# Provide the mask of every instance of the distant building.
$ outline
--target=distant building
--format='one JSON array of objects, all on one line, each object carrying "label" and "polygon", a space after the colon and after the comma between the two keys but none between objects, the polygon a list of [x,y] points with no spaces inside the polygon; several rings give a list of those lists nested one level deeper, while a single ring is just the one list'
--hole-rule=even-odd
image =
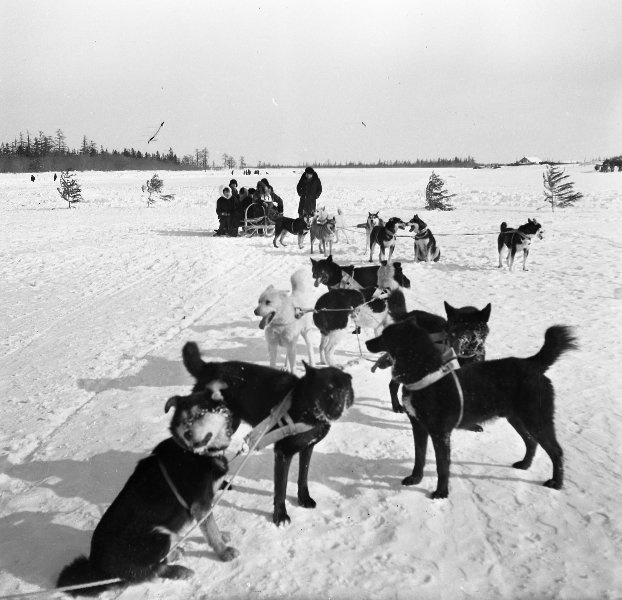
[{"label": "distant building", "polygon": [[521,165],[533,165],[540,164],[543,162],[540,158],[532,156],[525,156],[518,160],[516,164]]}]

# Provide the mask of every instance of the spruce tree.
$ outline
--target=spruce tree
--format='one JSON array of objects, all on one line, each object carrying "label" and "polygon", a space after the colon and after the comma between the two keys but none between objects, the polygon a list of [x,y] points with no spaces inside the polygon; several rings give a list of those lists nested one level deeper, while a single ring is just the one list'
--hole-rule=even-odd
[{"label": "spruce tree", "polygon": [[575,202],[583,197],[582,193],[574,191],[574,182],[568,181],[569,177],[561,167],[554,165],[546,165],[546,169],[543,175],[543,180],[545,201],[551,205],[552,212],[557,207],[564,208],[569,206],[573,206]]},{"label": "spruce tree", "polygon": [[71,171],[65,171],[61,173],[60,180],[60,186],[57,190],[63,199],[68,202],[68,208],[71,208],[73,204],[82,200],[81,191],[81,187]]},{"label": "spruce tree", "polygon": [[147,201],[147,206],[150,207],[155,203],[156,197],[162,197],[161,194],[163,186],[163,181],[159,178],[157,174],[154,174],[150,180],[147,180],[146,184],[142,186],[142,190],[148,194]]},{"label": "spruce tree", "polygon": [[445,188],[445,181],[437,175],[433,171],[426,187],[426,204],[425,208],[428,210],[440,210],[447,211],[452,210],[455,208],[447,202],[448,199],[454,197],[456,194],[449,194]]}]

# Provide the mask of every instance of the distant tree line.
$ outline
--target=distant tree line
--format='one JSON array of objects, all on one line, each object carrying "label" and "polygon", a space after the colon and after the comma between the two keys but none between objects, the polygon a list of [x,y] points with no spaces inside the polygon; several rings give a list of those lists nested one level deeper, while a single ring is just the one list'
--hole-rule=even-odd
[{"label": "distant tree line", "polygon": [[[302,166],[311,166],[314,168],[451,168],[473,168],[477,163],[473,157],[469,156],[462,158],[457,156],[453,158],[422,159],[410,160],[392,160],[394,161],[380,159],[376,162],[349,161],[345,162],[336,162],[329,160],[322,162],[313,162],[308,165]],[[257,164],[257,168],[300,168],[302,165],[290,164],[278,164],[259,161]]]},{"label": "distant tree line", "polygon": [[195,168],[202,168],[195,164],[191,165],[183,164],[171,147],[166,154],[157,151],[152,153],[139,151],[133,148],[109,151],[83,135],[81,147],[72,149],[67,146],[66,137],[60,128],[52,137],[41,131],[33,137],[28,131],[25,135],[20,131],[19,137],[8,143],[0,143],[0,172],[80,171],[89,170],[137,170],[156,169],[165,170]]}]

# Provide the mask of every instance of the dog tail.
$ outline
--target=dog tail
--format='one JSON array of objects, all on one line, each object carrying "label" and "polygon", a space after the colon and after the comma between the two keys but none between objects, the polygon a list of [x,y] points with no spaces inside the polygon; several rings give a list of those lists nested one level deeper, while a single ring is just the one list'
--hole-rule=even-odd
[{"label": "dog tail", "polygon": [[[57,587],[77,586],[113,578],[95,569],[86,556],[82,555],[77,558],[62,570],[57,581]],[[122,584],[118,583],[111,583],[98,586],[78,589],[66,592],[72,595],[97,595],[104,591],[117,587]]]},{"label": "dog tail", "polygon": [[390,317],[396,322],[404,320],[407,314],[406,301],[403,292],[399,289],[392,290],[387,300],[387,309]]},{"label": "dog tail", "polygon": [[307,281],[309,278],[309,274],[308,270],[301,268],[294,272],[291,276],[290,280],[293,293],[298,292],[304,291],[308,289]]},{"label": "dog tail", "polygon": [[501,232],[505,232],[508,228],[506,221],[502,222],[500,226],[500,230]]},{"label": "dog tail", "polygon": [[571,326],[556,325],[549,327],[545,333],[545,339],[544,344],[538,353],[528,358],[527,360],[536,363],[543,373],[555,363],[564,352],[578,348],[576,338],[573,334]]}]

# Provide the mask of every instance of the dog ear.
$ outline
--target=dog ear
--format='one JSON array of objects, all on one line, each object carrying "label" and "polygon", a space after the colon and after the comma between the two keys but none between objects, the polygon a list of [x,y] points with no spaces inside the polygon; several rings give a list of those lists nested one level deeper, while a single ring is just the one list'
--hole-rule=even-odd
[{"label": "dog ear", "polygon": [[327,262],[331,263],[333,262],[332,253],[331,256],[330,254],[326,260]]},{"label": "dog ear", "polygon": [[310,259],[311,261],[312,265],[316,265],[318,261],[316,261],[312,258]]},{"label": "dog ear", "polygon": [[188,372],[196,378],[201,374],[206,363],[202,360],[198,346],[195,342],[187,342],[184,346],[182,352],[183,362]]},{"label": "dog ear", "polygon": [[166,403],[164,409],[165,413],[168,413],[169,409],[172,408],[177,408],[177,404],[181,397],[177,396],[172,396],[174,397],[169,398]]},{"label": "dog ear", "polygon": [[491,303],[488,303],[480,312],[481,315],[484,320],[484,322],[488,322],[491,312]]},{"label": "dog ear", "polygon": [[447,317],[449,319],[455,314],[456,310],[455,308],[451,306],[448,302],[444,301],[444,305]]}]

